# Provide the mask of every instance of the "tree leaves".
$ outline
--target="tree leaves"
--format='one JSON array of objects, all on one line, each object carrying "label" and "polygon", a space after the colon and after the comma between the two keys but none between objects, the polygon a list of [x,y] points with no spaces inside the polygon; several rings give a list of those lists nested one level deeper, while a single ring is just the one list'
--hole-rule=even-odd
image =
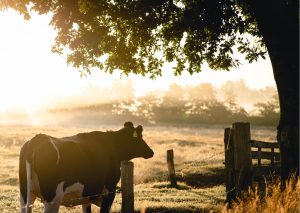
[{"label": "tree leaves", "polygon": [[[148,74],[152,78],[160,74],[164,62],[175,62],[176,66],[174,70],[175,75],[180,75],[185,69],[191,74],[201,71],[201,66],[205,62],[213,69],[221,69],[228,70],[239,65],[239,61],[234,58],[234,48],[244,54],[247,61],[252,62],[265,55],[266,51],[254,19],[247,7],[246,1],[224,0],[180,0],[176,1],[164,0],[129,0],[125,1],[117,0],[110,1],[82,0],[48,1],[40,0],[16,0],[10,1],[4,0],[1,4],[1,8],[12,7],[28,18],[30,9],[42,14],[51,12],[53,15],[51,24],[58,32],[52,51],[56,53],[67,55],[67,62],[75,67],[80,68],[88,73],[93,66],[108,72],[113,72],[117,69],[123,70],[124,74],[134,73],[143,75]],[[258,42],[254,43],[246,40],[249,36],[258,38]],[[99,61],[104,55],[108,56],[104,62]]]}]

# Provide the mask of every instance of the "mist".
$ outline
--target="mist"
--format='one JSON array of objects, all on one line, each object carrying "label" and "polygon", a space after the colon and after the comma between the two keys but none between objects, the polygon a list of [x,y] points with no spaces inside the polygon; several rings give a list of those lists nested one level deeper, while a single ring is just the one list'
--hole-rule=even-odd
[{"label": "mist", "polygon": [[18,110],[12,110],[1,114],[1,125],[68,126],[97,126],[103,124],[114,124],[128,120],[148,124],[225,124],[237,121],[249,121],[255,124],[275,126],[278,121],[279,115],[279,109],[277,93],[275,87],[266,87],[262,89],[252,89],[242,80],[236,82],[228,81],[219,87],[214,86],[209,83],[204,83],[193,86],[183,86],[176,84],[171,84],[167,90],[154,90],[142,95],[137,96],[138,92],[134,87],[131,81],[124,82],[116,79],[111,85],[104,87],[89,86],[76,95],[66,97],[51,101],[48,107],[34,109]]}]

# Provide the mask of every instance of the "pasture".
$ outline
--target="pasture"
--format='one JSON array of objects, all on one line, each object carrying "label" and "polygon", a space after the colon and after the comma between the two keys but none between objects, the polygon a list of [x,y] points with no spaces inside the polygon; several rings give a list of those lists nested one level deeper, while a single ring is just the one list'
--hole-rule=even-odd
[{"label": "pasture", "polygon": [[[212,210],[216,212],[220,211],[223,206],[225,198],[225,190],[224,151],[223,133],[226,126],[217,125],[203,126],[199,125],[195,126],[180,126],[144,126],[144,139],[155,152],[154,158],[148,160],[140,159],[134,159],[134,174],[135,208],[136,212],[208,212]],[[73,135],[82,132],[86,132],[96,130],[116,130],[122,128],[122,123],[118,126],[106,126],[94,128],[40,127],[14,126],[0,126],[0,212],[19,212],[18,166],[19,151],[22,144],[33,137],[36,134],[43,133],[58,137]],[[166,150],[173,149],[176,174],[178,179],[178,188],[171,188],[167,180]],[[258,140],[275,141],[276,137],[276,132],[275,128],[267,127],[255,127],[251,126],[251,136]],[[112,207],[112,212],[120,212],[121,196],[118,193]],[[64,213],[69,212],[73,213],[80,212],[81,208],[80,206],[72,208],[61,208],[59,211]],[[43,212],[43,205],[37,200],[34,204],[33,212]],[[93,206],[93,212],[98,212],[97,207]]]}]

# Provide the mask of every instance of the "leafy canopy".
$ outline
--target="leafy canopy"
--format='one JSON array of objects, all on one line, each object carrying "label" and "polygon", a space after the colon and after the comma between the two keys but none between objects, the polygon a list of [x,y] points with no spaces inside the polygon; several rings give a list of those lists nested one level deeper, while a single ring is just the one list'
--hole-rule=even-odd
[{"label": "leafy canopy", "polygon": [[[49,12],[53,15],[51,24],[58,32],[52,51],[67,56],[67,62],[75,67],[84,69],[89,73],[91,67],[97,67],[111,73],[116,69],[123,70],[124,74],[132,73],[145,75],[150,74],[151,78],[161,74],[161,68],[164,62],[175,62],[174,73],[179,76],[185,68],[191,73],[201,72],[201,65],[206,62],[211,69],[228,69],[239,65],[238,59],[234,58],[234,50],[245,54],[246,59],[251,62],[259,57],[264,57],[266,50],[254,18],[249,11],[246,2],[235,0],[112,0],[108,1],[98,0],[1,0],[0,8],[5,9],[11,7],[20,12],[26,20],[30,18],[30,11],[35,11],[42,15]],[[249,36],[255,38],[255,43],[248,41]]]}]

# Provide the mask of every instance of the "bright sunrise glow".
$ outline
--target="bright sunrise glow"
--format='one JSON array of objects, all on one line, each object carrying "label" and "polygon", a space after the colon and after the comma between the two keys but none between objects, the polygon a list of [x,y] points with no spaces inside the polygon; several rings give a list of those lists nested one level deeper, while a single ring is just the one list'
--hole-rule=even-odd
[{"label": "bright sunrise glow", "polygon": [[[66,61],[58,55],[51,53],[51,46],[54,42],[55,32],[49,24],[51,17],[46,15],[40,16],[33,14],[31,21],[26,21],[17,13],[11,10],[0,12],[0,78],[0,113],[4,113],[12,110],[21,110],[29,113],[40,107],[56,106],[56,104],[71,97],[77,96],[86,97],[82,101],[93,99],[94,92],[90,88],[97,88],[98,91],[113,83],[114,80],[120,78],[120,72],[113,75],[106,74],[95,70],[91,76],[81,78],[78,72],[74,68],[66,66]],[[220,86],[224,83],[229,80],[235,81],[243,79],[250,88],[263,88],[267,86],[275,86],[271,65],[269,60],[261,60],[250,65],[246,63],[238,69],[233,70],[229,72],[223,71],[211,71],[207,69],[201,73],[191,76],[187,73],[175,78],[166,65],[163,77],[159,77],[154,81],[140,76],[130,75],[129,77],[123,76],[121,81],[126,81],[131,80],[135,89],[136,95],[141,95],[146,92],[157,89],[167,89],[170,84],[175,83],[182,85],[193,85],[205,82],[209,82],[216,86]]]}]

